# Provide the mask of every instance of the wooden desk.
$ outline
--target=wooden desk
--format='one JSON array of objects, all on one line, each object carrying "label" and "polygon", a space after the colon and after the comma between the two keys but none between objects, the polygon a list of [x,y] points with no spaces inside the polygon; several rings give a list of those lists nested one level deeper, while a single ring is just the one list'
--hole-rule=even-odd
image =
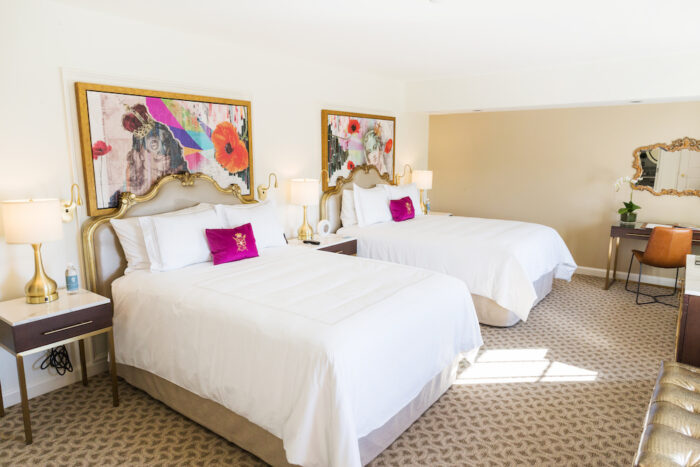
[{"label": "wooden desk", "polygon": [[[608,257],[604,289],[608,290],[612,284],[616,281],[616,277],[620,238],[627,238],[647,241],[653,229],[647,227],[647,223],[621,224],[611,226],[609,245],[608,252]],[[700,230],[693,230],[693,245],[700,245]],[[611,261],[612,261],[612,279],[610,279]]]}]

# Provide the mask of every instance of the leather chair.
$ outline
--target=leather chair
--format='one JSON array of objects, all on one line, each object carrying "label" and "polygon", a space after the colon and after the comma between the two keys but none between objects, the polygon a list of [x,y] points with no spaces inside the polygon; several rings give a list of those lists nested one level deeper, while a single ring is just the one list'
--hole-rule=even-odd
[{"label": "leather chair", "polygon": [[[660,303],[670,306],[674,305],[665,303],[659,300],[660,297],[668,297],[676,294],[678,281],[679,269],[685,267],[686,255],[691,254],[693,233],[691,229],[666,227],[654,227],[644,252],[637,250],[632,251],[625,288],[627,291],[634,292],[628,288],[629,279],[633,260],[636,258],[639,263],[639,277],[636,292],[636,304]],[[664,268],[676,268],[676,276],[673,293],[668,294],[651,295],[640,292],[640,288],[643,265]],[[639,298],[641,294],[653,300],[640,303]]]},{"label": "leather chair", "polygon": [[700,464],[700,369],[675,362],[663,362],[650,402],[644,424],[644,429],[633,465],[641,467],[666,467],[695,466]]}]

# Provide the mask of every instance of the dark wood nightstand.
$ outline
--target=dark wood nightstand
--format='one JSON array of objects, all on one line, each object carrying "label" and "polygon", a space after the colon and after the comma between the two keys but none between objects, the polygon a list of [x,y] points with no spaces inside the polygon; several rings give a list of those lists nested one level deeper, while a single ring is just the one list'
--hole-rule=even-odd
[{"label": "dark wood nightstand", "polygon": [[353,237],[344,236],[336,234],[331,234],[324,237],[314,236],[314,240],[319,241],[320,245],[306,244],[296,238],[289,240],[289,245],[296,246],[323,251],[349,255],[357,255],[357,239]]},{"label": "dark wood nightstand", "polygon": [[[116,365],[112,327],[113,309],[109,299],[85,290],[81,290],[75,294],[70,295],[61,289],[58,301],[40,304],[27,304],[24,298],[0,302],[0,345],[16,357],[18,375],[25,432],[26,444],[32,444],[32,435],[24,366],[24,357],[30,354],[50,349],[54,347],[78,341],[83,385],[87,385],[87,369],[85,361],[84,339],[103,333],[108,333],[110,366],[112,382],[113,404],[116,408],[119,404],[116,373]],[[4,415],[1,389],[0,391],[0,416]]]}]

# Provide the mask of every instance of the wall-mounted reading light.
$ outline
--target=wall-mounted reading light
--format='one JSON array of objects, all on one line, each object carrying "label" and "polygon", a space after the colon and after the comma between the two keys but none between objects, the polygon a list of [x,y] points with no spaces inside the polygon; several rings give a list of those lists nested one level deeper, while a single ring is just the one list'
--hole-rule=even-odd
[{"label": "wall-mounted reading light", "polygon": [[[262,201],[266,200],[268,192],[271,187],[278,188],[278,181],[276,173],[270,173],[268,179],[268,186],[259,185],[257,189],[258,193],[258,200]],[[272,180],[274,177],[274,185],[272,185]]]},{"label": "wall-mounted reading light", "polygon": [[82,200],[80,196],[79,186],[75,183],[71,185],[71,198],[69,202],[62,200],[61,203],[63,212],[62,215],[62,219],[64,223],[70,222],[73,220],[77,206],[82,206]]},{"label": "wall-mounted reading light", "polygon": [[407,170],[412,174],[413,174],[413,170],[411,166],[409,164],[405,164],[403,169],[403,173],[401,174],[396,173],[395,176],[395,182],[398,186],[400,184],[400,180],[407,176]]}]

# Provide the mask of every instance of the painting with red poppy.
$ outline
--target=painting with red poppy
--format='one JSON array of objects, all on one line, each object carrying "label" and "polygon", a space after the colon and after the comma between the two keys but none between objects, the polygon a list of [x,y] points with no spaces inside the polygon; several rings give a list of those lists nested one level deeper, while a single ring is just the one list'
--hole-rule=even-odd
[{"label": "painting with red poppy", "polygon": [[376,167],[380,174],[388,173],[393,180],[395,156],[395,118],[382,116],[323,110],[322,115],[323,132],[322,139],[323,146],[322,150],[323,168],[328,171],[328,178],[323,180],[324,190],[335,186],[338,177],[347,178],[356,167],[370,165]]},{"label": "painting with red poppy", "polygon": [[216,98],[80,83],[76,83],[76,89],[89,215],[105,214],[117,207],[121,192],[129,192],[139,195],[145,194],[163,176],[176,173],[203,173],[210,176],[222,187],[236,185],[240,187],[242,195],[252,197],[252,152],[250,132],[250,102]]}]

